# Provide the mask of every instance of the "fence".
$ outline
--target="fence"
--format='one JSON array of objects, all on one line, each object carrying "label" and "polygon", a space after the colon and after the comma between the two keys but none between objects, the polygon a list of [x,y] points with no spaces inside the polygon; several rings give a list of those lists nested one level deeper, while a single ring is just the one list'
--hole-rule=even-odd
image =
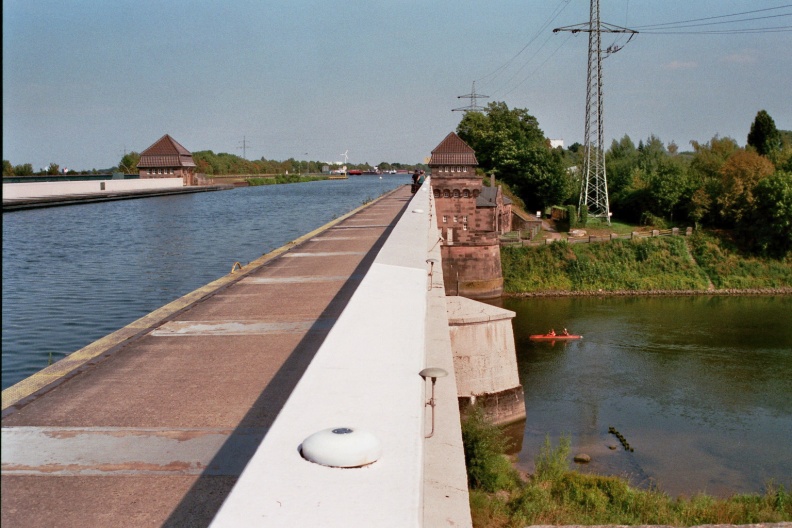
[{"label": "fence", "polygon": [[[513,246],[517,245],[528,246],[535,246],[554,243],[560,241],[564,241],[571,244],[602,242],[607,242],[618,239],[636,239],[649,238],[661,236],[681,236],[680,228],[674,228],[670,229],[636,232],[632,232],[628,235],[620,235],[613,232],[607,236],[595,236],[556,238],[550,238],[539,241],[532,240],[537,233],[531,232],[530,240],[525,238],[522,231],[506,233],[500,237],[500,242],[501,246]],[[692,235],[693,227],[687,227],[684,232],[685,237]]]}]

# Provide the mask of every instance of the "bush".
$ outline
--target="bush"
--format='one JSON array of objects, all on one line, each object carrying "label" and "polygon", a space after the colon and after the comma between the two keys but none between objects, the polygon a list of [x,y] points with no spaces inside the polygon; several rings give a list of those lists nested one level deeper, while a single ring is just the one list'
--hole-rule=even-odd
[{"label": "bush", "polygon": [[535,462],[536,469],[535,478],[539,481],[548,481],[557,479],[569,471],[569,457],[571,441],[570,436],[562,436],[559,440],[559,444],[557,448],[553,448],[549,435],[547,435],[544,443],[539,453],[536,457]]},{"label": "bush", "polygon": [[578,219],[578,215],[576,206],[572,205],[568,205],[567,208],[568,214],[567,212],[567,217],[569,221],[569,226],[570,230],[576,228],[579,222]]},{"label": "bush", "polygon": [[498,427],[488,422],[481,407],[474,407],[463,420],[462,427],[462,435],[469,486],[473,489],[478,489],[489,492],[514,489],[519,481],[519,475],[505,454],[510,444]]},{"label": "bush", "polygon": [[641,216],[641,220],[640,224],[644,226],[651,226],[657,229],[667,229],[666,221],[662,218],[654,215],[648,211],[644,211]]}]

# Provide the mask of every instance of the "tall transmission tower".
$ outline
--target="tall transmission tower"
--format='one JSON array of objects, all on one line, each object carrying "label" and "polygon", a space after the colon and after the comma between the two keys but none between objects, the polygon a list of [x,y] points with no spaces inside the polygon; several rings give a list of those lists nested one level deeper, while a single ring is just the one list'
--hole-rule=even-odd
[{"label": "tall transmission tower", "polygon": [[588,23],[556,28],[552,32],[569,31],[573,33],[584,32],[589,34],[588,43],[588,57],[584,160],[583,178],[578,211],[582,212],[584,207],[593,216],[605,218],[610,226],[610,217],[603,137],[603,97],[602,64],[603,54],[607,56],[618,51],[626,44],[619,46],[613,45],[604,50],[601,46],[601,33],[625,33],[630,35],[628,42],[638,31],[600,22],[599,0],[590,0],[590,19]]},{"label": "tall transmission tower", "polygon": [[466,113],[469,112],[486,112],[486,108],[481,106],[476,103],[479,98],[486,98],[490,97],[486,95],[476,94],[475,82],[474,80],[471,93],[466,95],[458,96],[459,99],[466,98],[471,100],[470,105],[466,107],[462,107],[451,110],[454,111],[461,111]]},{"label": "tall transmission tower", "polygon": [[243,136],[243,139],[240,146],[236,148],[238,148],[243,150],[243,159],[246,159],[246,151],[249,145],[247,141],[246,140],[246,136]]}]

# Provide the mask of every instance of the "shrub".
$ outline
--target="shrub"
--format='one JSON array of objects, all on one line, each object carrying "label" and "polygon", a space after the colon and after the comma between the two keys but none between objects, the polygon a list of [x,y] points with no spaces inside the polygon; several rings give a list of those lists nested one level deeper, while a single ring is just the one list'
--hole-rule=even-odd
[{"label": "shrub", "polygon": [[569,457],[571,441],[570,436],[562,436],[559,440],[559,444],[557,448],[553,448],[549,435],[546,435],[544,443],[539,453],[536,457],[535,462],[536,469],[535,478],[539,481],[545,481],[556,480],[569,471]]},{"label": "shrub", "polygon": [[509,444],[505,436],[498,427],[488,422],[481,407],[474,407],[466,416],[462,424],[462,435],[469,486],[473,489],[479,489],[489,492],[514,489],[519,481],[519,476],[506,455]]}]

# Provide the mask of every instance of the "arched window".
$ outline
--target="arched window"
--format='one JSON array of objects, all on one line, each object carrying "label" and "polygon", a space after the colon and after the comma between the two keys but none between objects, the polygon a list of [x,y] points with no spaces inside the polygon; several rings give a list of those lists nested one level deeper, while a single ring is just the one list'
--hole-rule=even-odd
[{"label": "arched window", "polygon": [[446,188],[443,192],[443,197],[446,198],[450,198],[450,191],[447,189]]},{"label": "arched window", "polygon": [[470,192],[468,189],[464,189],[462,194],[463,198],[470,198]]},{"label": "arched window", "polygon": [[457,189],[456,188],[453,192],[453,197],[456,198],[460,198],[460,191]]},{"label": "arched window", "polygon": [[439,198],[441,197],[441,193],[439,189],[434,189],[433,193],[435,198]]}]

